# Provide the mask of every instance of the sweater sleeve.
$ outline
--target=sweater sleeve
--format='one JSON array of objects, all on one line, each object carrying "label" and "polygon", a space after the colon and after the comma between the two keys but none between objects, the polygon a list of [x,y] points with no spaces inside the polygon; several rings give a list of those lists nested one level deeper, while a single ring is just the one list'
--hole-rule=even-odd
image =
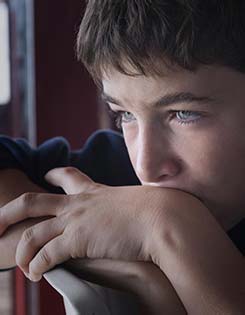
[{"label": "sweater sleeve", "polygon": [[95,181],[101,183],[114,186],[121,185],[134,185],[139,183],[131,165],[123,138],[119,133],[108,130],[99,130],[89,137],[83,148],[79,150],[72,151],[69,144],[65,138],[61,137],[51,138],[36,148],[32,148],[25,139],[13,139],[7,136],[0,136],[0,169],[15,168],[21,170],[36,184],[51,192],[58,193],[62,193],[61,189],[49,185],[44,179],[44,175],[50,170],[57,167],[73,166],[85,173]]}]

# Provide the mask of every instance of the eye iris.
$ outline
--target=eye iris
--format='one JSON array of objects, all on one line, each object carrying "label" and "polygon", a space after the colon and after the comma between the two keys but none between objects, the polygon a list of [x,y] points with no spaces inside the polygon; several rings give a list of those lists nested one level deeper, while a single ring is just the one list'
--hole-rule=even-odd
[{"label": "eye iris", "polygon": [[180,120],[186,120],[191,119],[189,118],[195,119],[196,115],[189,111],[180,111],[176,113],[177,118]]},{"label": "eye iris", "polygon": [[129,120],[132,119],[132,114],[129,112],[124,112],[123,117],[127,122]]}]

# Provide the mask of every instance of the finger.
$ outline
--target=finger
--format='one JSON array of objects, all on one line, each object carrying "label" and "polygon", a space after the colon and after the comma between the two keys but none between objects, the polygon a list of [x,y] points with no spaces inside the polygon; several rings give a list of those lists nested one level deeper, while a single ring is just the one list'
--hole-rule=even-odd
[{"label": "finger", "polygon": [[41,217],[46,216],[54,216],[64,208],[67,202],[67,195],[60,195],[44,193],[26,193],[11,201],[0,209],[0,235],[11,225],[29,218]]},{"label": "finger", "polygon": [[63,233],[64,225],[61,220],[56,218],[54,218],[44,221],[29,228],[24,231],[20,240],[17,246],[16,253],[16,263],[22,270],[27,273],[29,272],[29,264],[30,262],[41,247],[43,247],[46,243]]},{"label": "finger", "polygon": [[50,183],[55,186],[57,186],[62,187],[64,191],[68,194],[76,194],[84,192],[93,187],[94,187],[95,183],[86,175],[76,168],[72,167],[66,167],[64,168],[56,168],[50,171],[45,175],[45,179]]},{"label": "finger", "polygon": [[29,265],[29,278],[33,281],[39,281],[44,273],[51,269],[57,265],[71,258],[69,251],[69,246],[63,234],[53,239],[49,242],[43,247],[41,249],[32,260]]}]

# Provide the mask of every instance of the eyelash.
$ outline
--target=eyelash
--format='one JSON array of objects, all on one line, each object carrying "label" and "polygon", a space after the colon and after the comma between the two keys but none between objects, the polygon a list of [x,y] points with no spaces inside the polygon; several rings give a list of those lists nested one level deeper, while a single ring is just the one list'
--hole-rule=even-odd
[{"label": "eyelash", "polygon": [[[171,118],[169,119],[177,119],[177,123],[181,125],[188,125],[196,123],[202,118],[203,118],[203,116],[200,112],[185,110],[181,110],[177,111],[171,111]],[[197,116],[197,118],[187,121],[186,119],[186,121],[182,119],[182,120],[179,118],[177,118],[177,115],[181,113],[188,113],[188,114]]]},{"label": "eyelash", "polygon": [[117,128],[121,130],[122,128],[122,114],[126,112],[122,111],[116,111],[112,110],[108,105],[108,112],[110,116],[114,122]]},{"label": "eyelash", "polygon": [[[196,123],[202,118],[202,114],[199,112],[186,110],[182,110],[176,111],[178,110],[173,110],[168,113],[170,114],[169,119],[171,121],[174,119],[176,119],[178,124],[183,125],[188,125]],[[116,111],[112,110],[108,105],[108,110],[110,115],[115,122],[116,125],[118,129],[122,129],[122,124],[125,123],[129,123],[125,121],[123,121],[123,115],[128,112],[126,111]],[[189,113],[193,115],[197,115],[198,117],[189,121],[185,121],[177,118],[177,115],[181,113]]]}]

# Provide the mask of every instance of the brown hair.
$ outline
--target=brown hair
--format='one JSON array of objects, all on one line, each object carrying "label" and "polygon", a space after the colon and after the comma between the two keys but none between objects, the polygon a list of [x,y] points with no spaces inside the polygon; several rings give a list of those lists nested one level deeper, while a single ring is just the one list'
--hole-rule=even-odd
[{"label": "brown hair", "polygon": [[77,42],[77,51],[78,59],[82,61],[96,81],[100,80],[103,72],[111,66],[123,73],[131,75],[126,64],[131,65],[137,74],[161,74],[161,68],[158,61],[169,65],[174,64],[186,69],[193,71],[201,64],[218,64],[228,66],[242,72],[245,70],[245,1],[219,0],[88,0],[86,11],[80,27]]}]

